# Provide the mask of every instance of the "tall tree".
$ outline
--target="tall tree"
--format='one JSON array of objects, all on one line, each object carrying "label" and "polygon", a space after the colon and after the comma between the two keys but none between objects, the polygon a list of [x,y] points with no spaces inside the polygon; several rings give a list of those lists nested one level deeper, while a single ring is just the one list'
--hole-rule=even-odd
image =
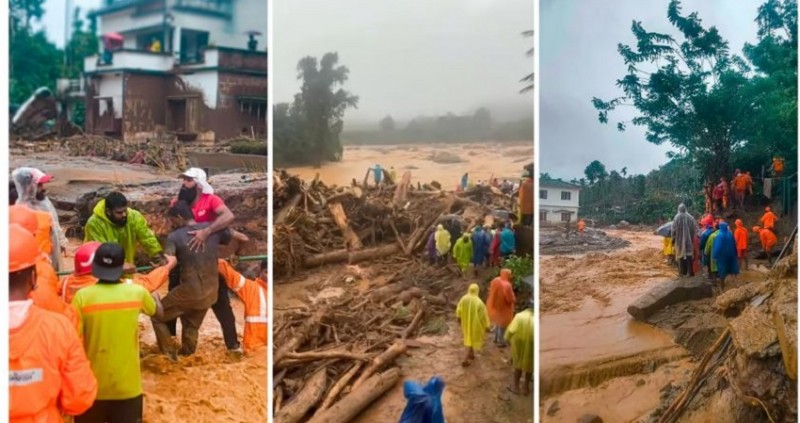
[{"label": "tall tree", "polygon": [[9,14],[12,25],[11,26],[12,29],[18,28],[21,25],[23,29],[30,30],[30,23],[34,20],[40,20],[44,14],[44,0],[9,0]]},{"label": "tall tree", "polygon": [[81,9],[76,7],[74,13],[72,34],[68,43],[65,48],[67,59],[61,76],[72,79],[77,78],[82,74],[84,61],[86,57],[98,54],[99,42],[97,35],[97,26],[95,16],[90,17],[88,28],[85,29],[86,23],[81,17]]},{"label": "tall tree", "polygon": [[[627,74],[616,82],[625,94],[607,101],[594,97],[591,101],[599,113],[600,123],[608,123],[609,113],[622,105],[631,105],[639,113],[630,123],[647,128],[646,140],[657,145],[668,143],[679,150],[679,154],[693,159],[702,170],[705,177],[714,179],[730,173],[731,151],[746,139],[745,124],[750,107],[749,102],[742,94],[748,83],[745,73],[749,70],[743,59],[730,54],[728,44],[715,27],[705,28],[696,12],[685,16],[681,12],[681,2],[672,0],[667,9],[668,20],[684,39],[679,41],[669,34],[646,31],[641,22],[633,21],[631,30],[637,41],[636,47],[619,44],[618,51],[628,69]],[[624,132],[627,122],[618,122],[617,128]]]},{"label": "tall tree", "polygon": [[600,161],[594,160],[585,168],[584,173],[589,184],[593,184],[597,181],[603,180],[608,176],[605,166]]},{"label": "tall tree", "polygon": [[386,131],[394,131],[395,129],[395,122],[393,118],[389,115],[388,115],[382,119],[379,123],[381,130]]},{"label": "tall tree", "polygon": [[[520,91],[520,93],[525,93],[533,90],[534,86],[534,73],[532,72],[525,76],[519,81],[525,84]],[[529,30],[522,32],[522,36],[532,38],[534,34],[534,30]],[[534,53],[534,47],[532,47],[526,52],[526,56],[533,58]]]}]

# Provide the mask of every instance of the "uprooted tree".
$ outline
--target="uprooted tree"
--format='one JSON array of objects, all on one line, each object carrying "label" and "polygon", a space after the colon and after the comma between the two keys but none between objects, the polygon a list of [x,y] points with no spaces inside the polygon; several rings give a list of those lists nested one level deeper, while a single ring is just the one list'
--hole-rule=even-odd
[{"label": "uprooted tree", "polygon": [[[618,44],[618,51],[627,66],[627,74],[616,82],[625,94],[607,101],[594,97],[591,102],[598,111],[600,123],[609,123],[609,113],[624,105],[632,106],[638,113],[632,120],[617,122],[617,128],[624,132],[628,123],[646,128],[646,140],[657,145],[669,143],[679,151],[673,157],[688,158],[707,180],[715,180],[724,175],[730,175],[734,153],[744,150],[765,150],[791,158],[796,152],[797,116],[796,100],[797,88],[796,0],[769,0],[758,9],[759,44],[744,46],[745,58],[730,53],[729,46],[715,27],[704,28],[696,12],[683,16],[679,0],[672,0],[668,7],[668,19],[684,40],[679,41],[670,34],[646,31],[641,22],[634,21],[631,29],[637,41],[636,46]],[[765,124],[762,119],[767,117],[773,125]]]},{"label": "uprooted tree", "polygon": [[296,94],[292,104],[283,103],[275,105],[273,118],[274,122],[274,153],[278,162],[296,164],[312,164],[319,167],[325,161],[341,161],[343,149],[340,138],[344,123],[343,119],[344,113],[348,108],[357,106],[358,97],[339,87],[347,81],[349,70],[344,66],[338,66],[338,53],[326,53],[318,63],[316,58],[308,56],[300,60],[297,65],[298,79],[303,81],[300,93]]}]

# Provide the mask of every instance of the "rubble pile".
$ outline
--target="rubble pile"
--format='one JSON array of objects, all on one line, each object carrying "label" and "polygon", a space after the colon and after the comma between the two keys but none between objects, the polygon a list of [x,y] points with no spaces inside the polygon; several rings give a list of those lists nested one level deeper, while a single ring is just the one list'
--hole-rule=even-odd
[{"label": "rubble pile", "polygon": [[540,237],[539,241],[540,249],[540,253],[544,255],[552,255],[612,250],[627,247],[631,242],[615,237],[609,236],[606,232],[596,229],[586,228],[582,239],[574,228],[569,231],[563,226],[542,226],[540,230]]},{"label": "rubble pile", "polygon": [[410,184],[410,173],[406,172],[399,183],[377,187],[355,183],[348,187],[329,186],[318,180],[306,182],[281,170],[273,176],[274,245],[283,247],[274,249],[274,271],[277,276],[290,275],[301,269],[339,262],[355,263],[377,259],[401,253],[410,257],[424,246],[429,230],[443,215],[454,214],[460,216],[468,229],[487,220],[492,220],[491,211],[499,209],[511,210],[513,203],[511,198],[490,187],[476,187],[463,193],[455,194],[433,189],[418,188]]},{"label": "rubble pile", "polygon": [[116,161],[130,162],[140,153],[141,164],[153,166],[163,170],[170,169],[187,169],[187,156],[181,143],[174,139],[170,140],[157,140],[152,142],[132,143],[126,143],[114,138],[86,134],[74,136],[61,140],[61,144],[70,156],[99,157],[106,158]]}]

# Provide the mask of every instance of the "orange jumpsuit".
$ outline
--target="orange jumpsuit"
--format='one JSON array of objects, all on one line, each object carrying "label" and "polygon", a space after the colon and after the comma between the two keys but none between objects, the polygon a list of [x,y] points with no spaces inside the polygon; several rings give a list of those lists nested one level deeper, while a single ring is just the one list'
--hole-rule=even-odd
[{"label": "orange jumpsuit", "polygon": [[739,258],[743,258],[748,246],[748,233],[746,228],[742,224],[738,219],[736,222],[736,228],[734,232],[734,237],[736,245],[737,255]]},{"label": "orange jumpsuit", "polygon": [[58,285],[58,279],[47,257],[43,256],[36,262],[37,284],[36,289],[30,292],[29,297],[33,301],[35,305],[45,310],[64,315],[73,324],[76,331],[78,327],[78,317],[73,308],[71,307],[59,297],[57,289]]},{"label": "orange jumpsuit", "polygon": [[520,186],[518,199],[519,203],[520,213],[524,215],[528,215],[533,214],[534,205],[533,194],[534,184],[532,178],[525,178]]},{"label": "orange jumpsuit", "polygon": [[218,264],[219,272],[223,277],[228,287],[236,293],[244,302],[245,310],[245,322],[243,338],[243,347],[246,353],[267,345],[267,329],[268,323],[267,306],[267,282],[260,279],[250,280],[245,278],[233,268],[231,264],[224,260],[219,260]]},{"label": "orange jumpsuit", "polygon": [[[72,274],[64,278],[60,283],[58,288],[58,292],[61,299],[67,303],[71,303],[74,296],[77,291],[85,287],[91,286],[97,283],[97,278],[90,274],[78,275]],[[169,270],[165,265],[152,270],[149,274],[135,274],[133,278],[133,283],[139,284],[146,288],[149,292],[153,292],[159,288],[168,280]]]},{"label": "orange jumpsuit", "polygon": [[42,310],[33,304],[28,310],[28,314],[22,325],[9,331],[9,423],[63,423],[62,414],[79,415],[86,411],[94,402],[97,392],[97,382],[77,333],[67,320],[62,316]]},{"label": "orange jumpsuit", "polygon": [[769,211],[762,216],[760,220],[763,224],[763,228],[767,229],[774,230],[775,224],[775,223],[778,219],[778,218],[773,212]]},{"label": "orange jumpsuit", "polygon": [[777,238],[773,232],[769,230],[762,229],[758,232],[763,250],[769,252],[777,243]]},{"label": "orange jumpsuit", "polygon": [[585,229],[585,223],[582,219],[580,222],[579,220],[577,227],[579,232],[583,233]]},{"label": "orange jumpsuit", "polygon": [[52,251],[52,241],[51,237],[52,219],[51,214],[45,211],[36,210],[32,210],[36,216],[38,224],[37,229],[34,235],[41,251],[49,256]]},{"label": "orange jumpsuit", "polygon": [[486,306],[491,323],[504,328],[510,324],[514,315],[515,301],[515,297],[510,280],[511,275],[511,271],[507,269],[502,269],[499,276],[491,281]]}]

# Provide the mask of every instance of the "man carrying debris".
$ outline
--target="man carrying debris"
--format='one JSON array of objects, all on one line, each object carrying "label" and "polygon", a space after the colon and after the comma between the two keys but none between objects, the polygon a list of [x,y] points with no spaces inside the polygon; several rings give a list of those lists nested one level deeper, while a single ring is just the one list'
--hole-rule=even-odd
[{"label": "man carrying debris", "polygon": [[[11,178],[14,182],[18,198],[15,204],[20,204],[37,211],[49,213],[50,217],[50,239],[51,251],[49,251],[52,265],[56,271],[60,271],[60,256],[65,253],[68,242],[66,237],[60,226],[57,211],[48,197],[44,185],[52,180],[52,176],[45,173],[38,169],[29,167],[21,167],[12,172]],[[45,231],[47,226],[42,223],[40,227]],[[40,215],[39,219],[44,218]]]},{"label": "man carrying debris", "polygon": [[232,265],[224,260],[218,260],[219,271],[225,281],[227,286],[241,298],[245,305],[244,316],[245,325],[243,339],[244,351],[248,353],[267,345],[267,331],[268,319],[267,311],[268,307],[267,298],[267,260],[261,261],[259,269],[261,274],[254,280],[248,279],[234,269]]},{"label": "man carrying debris", "polygon": [[98,280],[97,284],[83,288],[76,293],[72,304],[79,313],[85,349],[95,376],[98,381],[97,399],[89,410],[76,418],[75,423],[140,422],[142,418],[143,404],[140,362],[138,317],[141,312],[152,317],[160,315],[162,310],[159,300],[140,285],[121,283],[125,261],[125,252],[120,245],[113,243],[104,243],[97,250],[92,261],[92,273]]},{"label": "man carrying debris", "polygon": [[29,298],[31,292],[36,286],[35,264],[41,254],[34,236],[28,230],[12,223],[9,227],[9,244],[8,315],[9,417],[9,422],[62,422],[62,415],[77,415],[87,410],[92,404],[97,393],[97,383],[77,333],[69,321],[62,316],[40,309]]},{"label": "man carrying debris", "polygon": [[512,274],[511,270],[505,268],[500,270],[500,275],[491,281],[486,305],[490,321],[494,327],[494,343],[501,348],[505,347],[504,333],[506,328],[510,324],[513,317],[516,299],[511,282],[511,278]]},{"label": "man carrying debris", "polygon": [[688,213],[685,205],[682,202],[678,207],[678,212],[673,220],[672,229],[672,241],[674,245],[675,257],[678,261],[679,267],[679,276],[694,276],[693,262],[692,258],[694,247],[694,239],[696,235],[697,228],[697,224],[694,218]]},{"label": "man carrying debris", "polygon": [[161,246],[156,236],[149,227],[145,218],[139,211],[129,208],[127,199],[121,192],[111,192],[104,199],[99,201],[93,210],[93,214],[86,223],[84,242],[95,241],[103,243],[117,243],[123,248],[126,272],[131,272],[135,270],[134,262],[137,244],[141,246],[150,257],[157,256],[162,265],[166,262]]},{"label": "man carrying debris", "polygon": [[754,233],[758,234],[762,250],[766,255],[768,262],[772,265],[772,250],[777,243],[777,238],[775,234],[771,231],[756,226],[752,228]]},{"label": "man carrying debris", "polygon": [[167,322],[180,317],[182,326],[181,347],[177,354],[190,355],[196,351],[200,327],[208,310],[217,300],[219,288],[219,277],[217,257],[218,246],[225,237],[230,237],[230,231],[220,231],[212,233],[201,250],[193,249],[190,244],[191,238],[190,233],[207,228],[209,223],[197,223],[188,204],[183,201],[179,201],[167,211],[174,230],[168,237],[167,251],[174,250],[180,267],[180,284],[169,292],[163,300],[164,314],[152,319],[154,329],[160,350],[174,360],[177,359]]},{"label": "man carrying debris", "polygon": [[[513,385],[508,388],[511,392],[525,396],[529,395],[532,380],[534,349],[534,319],[533,310],[534,302],[532,297],[528,303],[527,308],[521,312],[516,314],[507,329],[504,336],[506,341],[511,344],[511,361],[514,368],[513,381]],[[523,373],[525,376],[521,391],[519,383]]]},{"label": "man carrying debris", "polygon": [[[231,211],[220,197],[214,194],[214,189],[207,181],[207,174],[200,168],[190,168],[181,174],[183,182],[177,201],[185,201],[191,208],[194,221],[198,224],[209,223],[204,229],[187,232],[194,237],[189,238],[189,247],[194,250],[203,250],[206,242],[211,235],[228,228],[235,218]],[[228,288],[221,278],[218,282],[218,289],[217,300],[211,307],[220,325],[226,346],[229,351],[240,353],[241,349],[236,332],[235,319],[228,294]],[[169,290],[174,289],[180,282],[180,264],[170,274]],[[176,336],[176,320],[172,319],[167,325],[172,336]]]},{"label": "man carrying debris", "polygon": [[466,356],[462,363],[463,368],[470,366],[475,357],[475,350],[481,350],[484,344],[486,333],[490,327],[488,315],[485,305],[478,295],[479,293],[479,285],[473,282],[468,289],[468,293],[461,297],[457,306],[456,315],[458,319],[462,330],[463,340],[463,344],[466,348]]}]

